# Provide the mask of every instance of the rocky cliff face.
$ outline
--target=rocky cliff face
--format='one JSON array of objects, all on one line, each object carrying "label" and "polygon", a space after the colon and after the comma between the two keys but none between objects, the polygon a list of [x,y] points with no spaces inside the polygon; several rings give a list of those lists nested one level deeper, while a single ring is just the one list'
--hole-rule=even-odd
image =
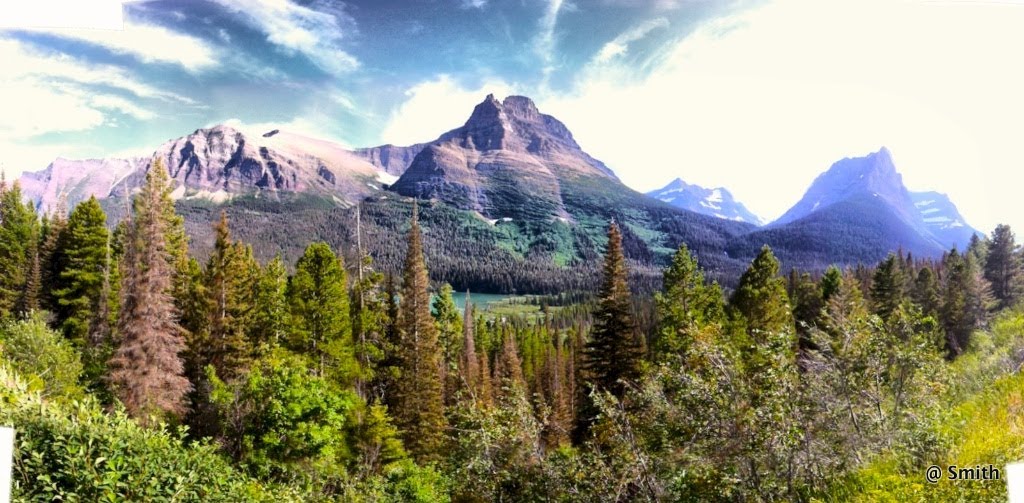
[{"label": "rocky cliff face", "polygon": [[356,149],[353,153],[357,156],[363,159],[389,174],[397,177],[402,175],[412,162],[416,155],[420,153],[428,144],[419,144],[403,147],[388,144],[376,147]]},{"label": "rocky cliff face", "polygon": [[[176,185],[175,197],[205,198],[220,202],[238,195],[255,194],[276,197],[284,193],[302,193],[330,197],[341,203],[350,204],[379,189],[378,170],[368,162],[332,143],[283,132],[254,137],[222,125],[206,129],[200,129],[189,135],[169,141],[155,151],[153,159],[162,159]],[[144,168],[128,175],[109,192],[114,196],[122,196],[141,186],[146,172]]]},{"label": "rocky cliff face", "polygon": [[490,94],[484,101],[477,105],[464,125],[443,135],[416,155],[409,167],[392,188],[402,195],[443,200],[463,209],[476,210],[489,219],[528,217],[569,218],[563,199],[563,184],[584,179],[599,179],[617,184],[618,180],[610,169],[583,151],[563,124],[553,117],[540,113],[530,98],[511,96],[500,102]]}]

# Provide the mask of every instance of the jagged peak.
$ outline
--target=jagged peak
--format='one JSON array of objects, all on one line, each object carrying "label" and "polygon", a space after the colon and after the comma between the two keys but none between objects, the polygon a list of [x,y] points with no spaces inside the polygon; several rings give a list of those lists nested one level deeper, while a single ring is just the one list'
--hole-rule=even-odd
[{"label": "jagged peak", "polygon": [[532,121],[538,119],[541,115],[535,103],[528,97],[517,95],[510,95],[503,100],[502,104],[506,112],[518,118]]}]

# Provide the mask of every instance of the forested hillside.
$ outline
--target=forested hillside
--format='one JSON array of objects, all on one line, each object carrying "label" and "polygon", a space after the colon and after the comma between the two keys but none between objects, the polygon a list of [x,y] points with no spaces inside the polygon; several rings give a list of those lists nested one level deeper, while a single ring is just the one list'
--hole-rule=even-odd
[{"label": "forested hillside", "polygon": [[[279,501],[748,501],[875,500],[880,493],[937,501],[1005,498],[1004,481],[920,484],[929,465],[1008,462],[1023,453],[1024,434],[1005,427],[1019,400],[1019,367],[1024,361],[1022,253],[1009,226],[932,259],[895,252],[873,266],[784,271],[771,248],[747,242],[752,258],[727,294],[716,280],[725,259],[700,251],[723,243],[731,227],[686,226],[686,219],[715,220],[670,209],[653,200],[638,215],[618,205],[634,195],[578,187],[564,195],[566,207],[592,206],[585,225],[564,228],[557,243],[522,226],[491,225],[447,204],[381,196],[352,211],[320,211],[313,199],[274,201],[241,198],[228,207],[174,204],[168,172],[157,162],[111,231],[104,208],[95,198],[40,216],[16,184],[0,184],[0,420],[18,429],[13,495],[20,500]],[[517,288],[561,294],[535,298],[539,312],[497,314],[454,303],[452,286],[508,291]],[[653,281],[650,241],[635,219],[656,222],[669,262]],[[186,225],[202,222],[213,246],[197,254]],[[278,231],[307,238],[283,248],[269,237]],[[567,249],[593,254],[589,263],[558,258]],[[970,440],[990,431],[984,449]],[[465,256],[487,257],[470,270]]]}]

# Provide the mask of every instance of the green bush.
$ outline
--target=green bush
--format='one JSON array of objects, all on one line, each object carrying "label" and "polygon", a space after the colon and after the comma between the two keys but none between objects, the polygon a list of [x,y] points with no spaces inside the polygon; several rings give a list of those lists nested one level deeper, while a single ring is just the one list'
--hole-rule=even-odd
[{"label": "green bush", "polygon": [[270,501],[298,501],[306,499],[286,488],[266,486],[237,472],[206,443],[186,445],[183,431],[169,432],[163,429],[144,429],[119,410],[107,414],[91,399],[63,404],[46,401],[8,369],[0,366],[0,423],[16,429],[16,449],[13,478],[13,496],[18,501],[201,501],[205,502]]},{"label": "green bush", "polygon": [[81,399],[85,394],[79,382],[83,369],[80,355],[73,345],[60,334],[50,329],[40,313],[33,313],[28,319],[17,321],[7,321],[0,328],[0,340],[3,360],[20,376],[28,382],[30,389],[40,391],[44,397],[70,400]]}]

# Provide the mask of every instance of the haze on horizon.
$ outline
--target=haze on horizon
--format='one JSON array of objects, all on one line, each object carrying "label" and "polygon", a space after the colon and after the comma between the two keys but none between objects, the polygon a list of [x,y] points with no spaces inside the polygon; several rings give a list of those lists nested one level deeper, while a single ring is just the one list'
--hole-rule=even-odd
[{"label": "haze on horizon", "polygon": [[979,1],[838,1],[562,0],[439,0],[423,2],[253,0],[242,7],[220,0],[204,2],[139,1],[124,4],[125,30],[0,29],[0,109],[0,165],[9,176],[41,169],[57,156],[76,158],[148,153],[165,140],[225,121],[252,130],[282,128],[355,146],[428,141],[463,122],[487,93],[530,95],[542,111],[563,120],[585,150],[608,164],[624,182],[642,192],[661,187],[676,177],[708,187],[724,186],[761,218],[774,219],[796,202],[817,175],[841,158],[866,154],[887,145],[909,189],[947,192],[971,225],[987,233],[999,222],[1024,230],[1024,214],[1016,206],[1018,173],[1023,167],[1024,67],[1016,64],[1024,39],[1024,3]]}]

